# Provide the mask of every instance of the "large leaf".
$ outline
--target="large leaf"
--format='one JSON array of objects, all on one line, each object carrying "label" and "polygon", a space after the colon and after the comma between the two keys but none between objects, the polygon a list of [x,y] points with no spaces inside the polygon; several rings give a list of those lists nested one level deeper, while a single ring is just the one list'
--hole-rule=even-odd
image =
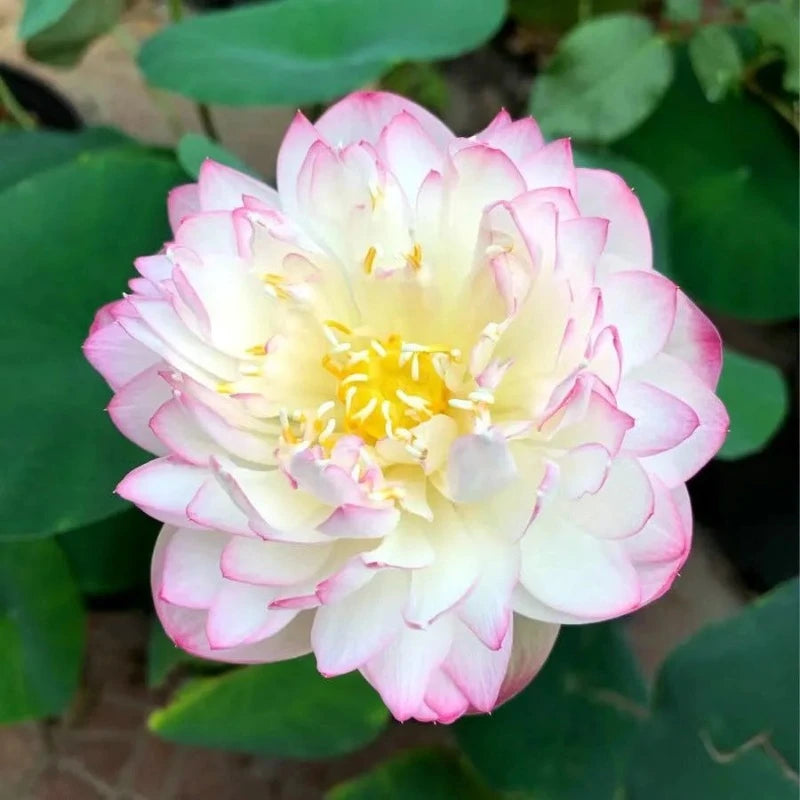
[{"label": "large leaf", "polygon": [[530,110],[548,136],[570,136],[582,141],[608,143],[630,132],[653,112],[670,83],[672,76],[672,59],[669,47],[661,36],[656,35],[650,22],[644,18],[630,14],[616,14],[592,20],[576,27],[560,42],[555,55],[545,70],[534,82],[530,100]]},{"label": "large leaf", "polygon": [[491,800],[499,796],[482,783],[473,770],[463,759],[450,751],[433,749],[429,750],[414,750],[404,753],[366,773],[334,788],[326,794],[326,800],[424,800]]},{"label": "large leaf", "polygon": [[76,0],[25,0],[24,9],[18,32],[20,39],[25,40],[47,28],[63,17]]},{"label": "large leaf", "polygon": [[84,616],[77,590],[62,552],[52,540],[0,544],[0,682],[0,724],[58,714],[68,705],[78,684],[83,656],[85,632]]},{"label": "large leaf", "polygon": [[613,800],[622,787],[626,760],[640,725],[640,717],[646,713],[646,693],[632,656],[615,624],[562,627],[554,650],[541,672],[521,694],[488,716],[464,717],[453,728],[464,750],[493,787],[503,790],[523,790],[539,800]]},{"label": "large leaf", "polygon": [[81,590],[89,595],[115,593],[145,587],[149,581],[149,566],[153,548],[160,525],[137,509],[129,509],[121,513],[87,526],[66,532],[59,539]]},{"label": "large leaf", "polygon": [[709,25],[701,28],[694,34],[689,44],[689,56],[696,75],[709,102],[716,102],[724,98],[729,91],[740,82],[744,66],[736,41],[727,29],[721,25]]},{"label": "large leaf", "polygon": [[376,80],[389,67],[401,61],[446,58],[470,50],[488,39],[501,24],[505,9],[503,0],[383,0],[281,0],[189,18],[156,34],[143,45],[138,61],[150,83],[201,101],[237,105],[260,104],[303,104],[327,100]]},{"label": "large leaf", "polygon": [[197,179],[200,169],[205,159],[210,159],[251,175],[255,173],[240,158],[217,142],[204,135],[195,133],[187,133],[181,137],[177,147],[177,157],[179,162],[184,169],[192,178]]},{"label": "large leaf", "polygon": [[98,127],[85,129],[75,132],[66,132],[46,130],[24,131],[13,129],[0,134],[0,190],[26,178],[30,178],[34,174],[72,159],[85,152],[121,145],[129,141],[124,135],[115,129]]},{"label": "large leaf", "polygon": [[761,599],[733,619],[706,628],[671,654],[658,674],[652,719],[644,728],[631,762],[629,797],[633,800],[672,800],[679,797],[715,800],[751,800],[756,797],[776,800],[797,798],[798,740],[798,582],[794,579]]},{"label": "large leaf", "polygon": [[789,401],[788,388],[780,370],[768,363],[726,349],[718,392],[730,415],[730,431],[717,457],[725,459],[736,459],[752,454],[763,448],[780,427],[787,413]]},{"label": "large leaf", "polygon": [[93,523],[125,508],[112,492],[116,481],[145,456],[116,431],[103,410],[110,396],[106,385],[84,359],[81,347],[96,308],[122,294],[135,256],[156,251],[167,234],[163,198],[170,187],[186,179],[174,160],[137,148],[127,147],[80,154],[75,160],[37,174],[0,192],[0,218],[13,221],[13,235],[0,236],[0,361],[7,390],[0,399],[0,419],[5,434],[0,441],[0,459],[4,465],[0,479],[0,507],[4,509],[0,539],[48,535]]},{"label": "large leaf", "polygon": [[39,29],[32,35],[23,36],[26,41],[26,54],[37,60],[60,66],[70,66],[79,61],[86,49],[94,39],[110,30],[116,23],[122,12],[125,0],[71,0],[66,11],[49,25]]},{"label": "large leaf", "polygon": [[654,115],[632,135],[614,146],[652,171],[672,195],[671,254],[673,275],[691,297],[713,310],[755,320],[774,320],[797,315],[798,278],[797,261],[798,245],[797,140],[791,128],[769,108],[745,93],[714,104],[706,102],[684,52],[678,60],[675,83]]},{"label": "large leaf", "polygon": [[218,677],[199,679],[187,684],[167,707],[151,714],[149,724],[152,730],[163,737],[176,742],[288,757],[315,758],[342,754],[358,748],[375,738],[386,724],[388,712],[378,696],[357,672],[331,679],[322,678],[316,670],[313,659],[308,657],[298,660],[241,668]]}]

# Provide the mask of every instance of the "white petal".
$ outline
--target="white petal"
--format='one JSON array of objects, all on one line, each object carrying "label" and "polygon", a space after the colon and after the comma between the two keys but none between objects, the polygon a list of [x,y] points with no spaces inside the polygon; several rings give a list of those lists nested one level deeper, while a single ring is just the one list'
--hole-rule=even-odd
[{"label": "white petal", "polygon": [[317,611],[312,633],[312,644],[317,660],[318,669],[324,675],[329,676],[343,674],[357,668],[371,658],[397,636],[402,624],[401,611],[408,592],[408,575],[401,570],[381,570],[367,585],[332,604],[321,606]]}]

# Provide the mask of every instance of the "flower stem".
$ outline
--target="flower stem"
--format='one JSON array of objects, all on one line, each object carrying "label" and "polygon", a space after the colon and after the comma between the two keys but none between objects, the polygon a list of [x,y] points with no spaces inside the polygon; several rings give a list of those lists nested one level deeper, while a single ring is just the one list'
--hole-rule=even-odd
[{"label": "flower stem", "polygon": [[214,141],[219,141],[220,137],[212,118],[210,108],[207,104],[201,103],[197,105],[197,109],[202,128],[206,136]]},{"label": "flower stem", "polygon": [[0,76],[0,107],[4,108],[15,122],[24,130],[33,130],[37,127],[37,123],[34,117],[26,111],[13,94],[4,79]]},{"label": "flower stem", "polygon": [[168,0],[168,10],[170,21],[174,23],[180,21],[184,14],[184,12],[182,0]]},{"label": "flower stem", "polygon": [[[207,137],[215,141],[219,141],[219,135],[213,120],[209,106],[200,102],[197,106],[197,111],[203,131]],[[184,9],[182,0],[168,0],[168,11],[170,20],[173,24],[181,21],[184,15]]]},{"label": "flower stem", "polygon": [[800,132],[800,120],[798,119],[797,106],[765,90],[758,81],[758,72],[764,67],[781,59],[780,55],[772,51],[766,51],[754,59],[746,66],[742,76],[742,84],[745,89],[768,105],[797,131]]}]

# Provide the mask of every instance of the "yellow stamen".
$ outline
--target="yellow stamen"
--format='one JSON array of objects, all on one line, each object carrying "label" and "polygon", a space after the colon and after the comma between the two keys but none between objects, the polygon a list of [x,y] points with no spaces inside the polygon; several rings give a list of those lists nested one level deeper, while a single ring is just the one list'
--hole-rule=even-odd
[{"label": "yellow stamen", "polygon": [[367,251],[363,261],[364,270],[367,275],[371,275],[373,271],[373,267],[377,252],[375,247],[371,246]]},{"label": "yellow stamen", "polygon": [[352,335],[352,330],[347,326],[335,320],[326,320],[324,323],[325,326],[339,331],[347,335]]},{"label": "yellow stamen", "polygon": [[411,253],[406,255],[406,259],[415,271],[419,271],[422,266],[422,249],[420,244],[415,242]]}]

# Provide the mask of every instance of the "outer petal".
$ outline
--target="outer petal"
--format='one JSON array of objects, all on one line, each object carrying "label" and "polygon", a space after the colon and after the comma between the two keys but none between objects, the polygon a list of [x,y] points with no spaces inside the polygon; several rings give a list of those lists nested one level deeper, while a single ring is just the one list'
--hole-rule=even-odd
[{"label": "outer petal", "polygon": [[408,111],[403,111],[388,122],[382,131],[377,142],[377,154],[394,174],[403,189],[409,204],[414,204],[423,181],[431,170],[441,171],[444,153],[431,136],[426,133],[418,119]]},{"label": "outer petal", "polygon": [[519,578],[520,557],[518,545],[499,540],[496,536],[482,536],[478,551],[480,570],[479,577],[464,599],[456,607],[455,612],[484,646],[492,650],[498,650],[509,637],[509,627],[511,619],[511,593]]},{"label": "outer petal", "polygon": [[195,527],[186,514],[186,508],[209,475],[208,471],[202,468],[182,463],[172,458],[161,458],[149,462],[130,472],[117,486],[116,491],[119,495],[135,504],[149,515],[164,522],[187,528]]},{"label": "outer petal", "polygon": [[619,539],[631,536],[641,530],[653,514],[655,500],[652,486],[647,474],[635,458],[617,458],[611,464],[605,481],[597,492],[584,494],[580,499],[563,505],[562,513],[586,532],[602,538]]},{"label": "outer petal", "polygon": [[498,704],[505,702],[527,686],[543,665],[551,652],[560,626],[529,619],[516,614],[514,620],[513,641],[512,650],[507,669],[497,700]]},{"label": "outer petal", "polygon": [[[428,683],[423,704],[436,713],[432,721],[448,724],[459,718],[469,709],[470,702],[447,675],[442,668],[433,673]],[[417,710],[415,717],[420,720],[420,714]]]},{"label": "outer petal", "polygon": [[479,571],[477,549],[468,531],[454,511],[442,501],[434,507],[434,521],[425,527],[430,532],[428,538],[436,553],[436,558],[430,566],[413,571],[408,602],[404,612],[405,621],[413,627],[426,628],[438,617],[451,608],[462,599],[476,582]]},{"label": "outer petal", "polygon": [[692,407],[701,422],[696,430],[685,440],[672,449],[642,459],[642,463],[649,472],[658,476],[668,487],[674,487],[690,478],[716,454],[726,437],[729,427],[729,418],[722,403],[690,366],[670,355],[661,353],[644,366],[635,371],[630,377],[642,380],[678,397]]},{"label": "outer petal", "polygon": [[[623,544],[629,556],[637,567],[641,564],[671,562],[682,558],[687,554],[691,535],[691,516],[687,521],[674,494],[675,490],[669,490],[658,478],[652,477],[651,481],[653,486],[655,499],[654,512],[651,518],[639,533],[625,540]],[[682,484],[677,490],[685,494],[685,488]]]},{"label": "outer petal", "polygon": [[206,622],[206,633],[210,645],[214,650],[234,647],[248,641],[260,639],[276,632],[291,621],[296,612],[279,609],[270,609],[269,605],[275,594],[275,589],[236,582],[223,579],[211,605]]},{"label": "outer petal", "polygon": [[526,159],[544,147],[544,140],[538,125],[530,116],[513,122],[507,113],[503,109],[485,130],[475,135],[476,139],[494,148],[502,151],[520,168]]},{"label": "outer petal", "polygon": [[212,475],[203,483],[186,508],[187,517],[201,527],[222,531],[238,536],[255,536],[249,525],[248,518],[235,504],[229,495],[220,484],[216,477]]},{"label": "outer petal", "polygon": [[206,609],[210,607],[223,582],[222,574],[220,570],[220,557],[228,537],[221,532],[178,529],[170,538],[164,554],[159,599],[189,608]]},{"label": "outer petal", "polygon": [[126,437],[144,449],[157,455],[165,455],[167,451],[163,444],[155,435],[149,426],[150,421],[157,409],[171,397],[171,389],[160,374],[161,365],[157,364],[138,375],[118,390],[108,407],[109,414],[117,427]]},{"label": "outer petal", "polygon": [[722,366],[722,341],[716,328],[706,316],[683,292],[678,290],[676,314],[673,327],[664,348],[664,352],[680,359],[689,365],[701,378],[712,391],[717,385]]},{"label": "outer petal", "polygon": [[607,244],[599,268],[605,273],[629,269],[652,270],[652,247],[649,226],[639,201],[621,177],[611,172],[603,170],[579,168],[577,172],[577,191],[578,203],[583,216],[603,217],[610,221]]},{"label": "outer petal", "polygon": [[[520,170],[526,182],[528,189],[535,189],[551,187],[562,187],[574,193],[576,186],[576,170],[573,163],[571,143],[569,139],[560,139],[552,141],[525,159],[520,166]],[[584,211],[584,216],[593,216],[588,214]]]},{"label": "outer petal", "polygon": [[264,183],[236,170],[206,158],[201,167],[198,178],[198,189],[200,204],[203,211],[231,211],[244,205],[243,196],[255,197],[267,206],[279,208],[280,204],[278,193]]},{"label": "outer petal", "polygon": [[303,612],[278,634],[262,641],[229,649],[211,650],[205,631],[207,613],[203,610],[195,610],[165,601],[161,596],[164,583],[164,565],[169,545],[178,529],[166,525],[162,530],[154,551],[151,569],[151,580],[156,611],[167,634],[178,646],[198,657],[232,663],[263,663],[293,658],[310,652],[309,634],[313,617],[313,612]]},{"label": "outer petal", "polygon": [[692,435],[701,422],[692,408],[677,397],[646,382],[628,380],[623,382],[616,396],[621,409],[635,419],[634,427],[628,431],[623,442],[624,452],[642,456],[655,454],[673,448]]},{"label": "outer petal", "polygon": [[331,552],[331,547],[327,545],[311,545],[265,541],[257,538],[234,536],[229,538],[220,559],[220,568],[223,575],[232,580],[249,584],[269,586],[288,586],[306,580],[315,574],[328,558]]},{"label": "outer petal", "polygon": [[[155,364],[163,363],[158,355],[131,337],[117,321],[112,321],[99,326],[94,326],[83,347],[84,353],[91,364],[105,379],[114,390],[118,389],[142,372]],[[98,317],[104,314],[108,307],[105,307],[98,312]],[[108,304],[115,307],[118,303]]]},{"label": "outer petal", "polygon": [[513,629],[510,627],[499,649],[489,649],[468,629],[462,625],[454,625],[453,645],[442,668],[475,709],[484,712],[491,711],[495,706],[505,678],[512,649]]},{"label": "outer petal", "polygon": [[201,209],[200,201],[199,188],[197,184],[186,184],[181,186],[176,187],[169,192],[167,200],[167,208],[169,221],[173,232],[177,230],[183,219],[190,215],[198,213]]},{"label": "outer petal", "polygon": [[631,611],[640,604],[641,592],[637,575],[620,542],[599,539],[582,531],[569,520],[552,513],[545,512],[537,518],[521,542],[522,552],[521,583],[534,597],[555,609],[588,621],[612,618]]},{"label": "outer petal", "polygon": [[378,692],[396,719],[403,721],[416,715],[417,710],[423,703],[430,678],[446,658],[451,646],[453,635],[451,619],[446,615],[425,631],[402,627],[399,635],[385,648],[361,668],[362,673]]},{"label": "outer petal", "polygon": [[615,326],[618,332],[622,348],[623,374],[646,362],[663,348],[672,329],[676,313],[677,287],[669,280],[653,272],[622,271],[609,276],[602,284],[604,319]]},{"label": "outer petal", "polygon": [[317,610],[311,637],[319,671],[326,676],[339,675],[355,669],[374,656],[397,636],[402,625],[401,611],[408,593],[408,575],[399,570],[383,570],[364,587],[329,605],[324,605]]},{"label": "outer petal", "polygon": [[335,146],[342,147],[358,141],[365,141],[373,145],[377,142],[384,127],[400,113],[406,112],[416,119],[424,131],[438,148],[444,150],[454,135],[438,118],[422,107],[398,95],[385,92],[363,91],[352,93],[328,109],[317,121],[315,126],[322,137]]}]

